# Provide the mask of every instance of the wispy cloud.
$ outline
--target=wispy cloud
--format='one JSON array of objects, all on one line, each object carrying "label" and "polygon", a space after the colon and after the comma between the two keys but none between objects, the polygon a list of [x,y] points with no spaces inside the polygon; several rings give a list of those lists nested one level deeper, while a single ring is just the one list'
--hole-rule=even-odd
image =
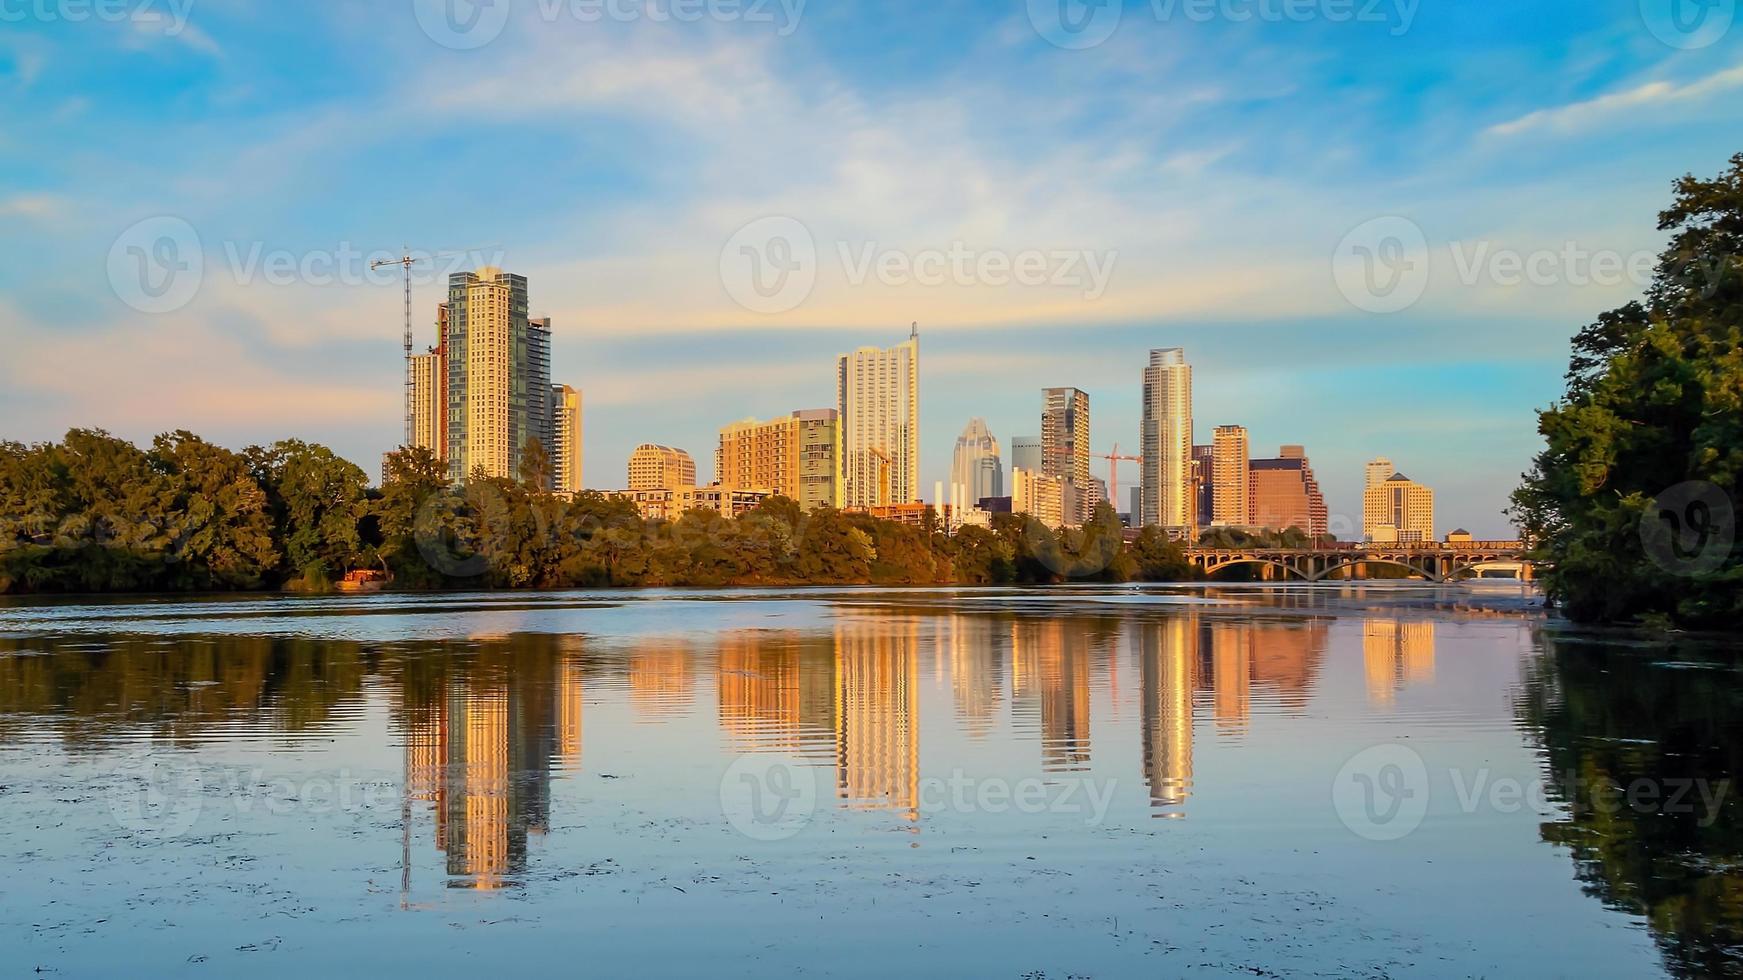
[{"label": "wispy cloud", "polygon": [[1492,126],[1486,131],[1492,136],[1513,136],[1537,130],[1567,132],[1592,128],[1614,119],[1652,107],[1696,102],[1743,86],[1743,65],[1719,71],[1689,83],[1681,84],[1660,80],[1566,105],[1537,110],[1509,121]]},{"label": "wispy cloud", "polygon": [[17,194],[6,197],[0,197],[0,218],[11,217],[19,217],[35,219],[51,219],[65,214],[65,199],[58,195],[50,194]]}]

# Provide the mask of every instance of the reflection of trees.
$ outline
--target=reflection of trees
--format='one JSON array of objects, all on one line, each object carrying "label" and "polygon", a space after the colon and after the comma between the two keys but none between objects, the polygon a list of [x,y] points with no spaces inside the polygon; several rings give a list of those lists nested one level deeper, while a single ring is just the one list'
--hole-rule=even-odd
[{"label": "reflection of trees", "polygon": [[[177,742],[187,742],[229,723],[291,736],[322,730],[343,703],[360,699],[369,658],[355,642],[299,638],[213,635],[187,638],[74,636],[0,640],[0,715],[40,716],[71,745],[89,744],[141,730]],[[0,727],[0,739],[10,735]]]},{"label": "reflection of trees", "polygon": [[[1679,669],[1665,657],[1561,639],[1528,668],[1518,706],[1522,720],[1538,732],[1549,761],[1552,791],[1571,809],[1568,818],[1543,825],[1543,839],[1568,847],[1586,890],[1612,908],[1645,916],[1672,973],[1693,978],[1743,971],[1743,807],[1736,782],[1743,768],[1743,694],[1730,661],[1705,669]],[[1686,808],[1652,806],[1643,812],[1627,805],[1626,793],[1637,780],[1649,780],[1669,793],[1686,780],[1706,780],[1712,791],[1727,793],[1714,815],[1693,790],[1685,798]],[[1690,659],[1687,650],[1676,652],[1676,660]]]}]

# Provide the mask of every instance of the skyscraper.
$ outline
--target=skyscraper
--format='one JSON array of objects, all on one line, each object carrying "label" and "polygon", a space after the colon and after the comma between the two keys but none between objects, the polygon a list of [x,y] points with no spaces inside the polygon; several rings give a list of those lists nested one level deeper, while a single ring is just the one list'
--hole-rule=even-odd
[{"label": "skyscraper", "polygon": [[642,444],[633,451],[628,463],[628,490],[671,489],[694,486],[696,482],[695,464],[691,456],[683,450],[656,444]]},{"label": "skyscraper", "polygon": [[1181,348],[1152,349],[1148,366],[1144,369],[1141,432],[1142,513],[1137,517],[1140,524],[1184,528],[1193,527],[1195,515],[1191,474],[1192,432],[1192,373]]},{"label": "skyscraper", "polygon": [[1068,524],[1075,525],[1086,522],[1093,514],[1094,502],[1090,476],[1090,424],[1089,401],[1087,393],[1075,388],[1059,387],[1043,389],[1042,434],[1042,466],[1044,474],[1063,480],[1071,489],[1067,496],[1071,498],[1065,517]]},{"label": "skyscraper", "polygon": [[1249,509],[1249,472],[1250,446],[1248,432],[1243,426],[1225,425],[1214,429],[1212,456],[1213,507],[1212,524],[1216,526],[1245,526],[1251,523]]},{"label": "skyscraper", "polygon": [[1042,440],[1040,436],[1013,436],[1011,442],[1011,462],[1013,471],[1018,468],[1041,472],[1043,468]]},{"label": "skyscraper", "polygon": [[553,385],[550,390],[552,439],[550,452],[553,472],[553,490],[559,493],[571,494],[583,490],[583,404],[581,392],[567,385]]},{"label": "skyscraper", "polygon": [[716,481],[726,487],[766,489],[794,500],[806,510],[824,506],[841,507],[843,490],[840,475],[840,422],[835,409],[798,410],[790,415],[765,422],[749,419],[722,428],[716,455]]},{"label": "skyscraper", "polygon": [[957,440],[952,467],[952,483],[960,487],[964,505],[971,507],[981,499],[1004,496],[1003,470],[998,443],[988,428],[985,420],[977,417],[971,420]]},{"label": "skyscraper", "polygon": [[[844,444],[845,506],[866,507],[919,501],[919,353],[917,323],[907,340],[888,349],[864,347],[838,358],[837,376],[838,402]],[[888,481],[881,476],[887,464]]]},{"label": "skyscraper", "polygon": [[447,392],[448,460],[451,479],[462,480],[481,470],[486,476],[515,477],[527,438],[537,438],[548,449],[550,445],[550,321],[527,319],[527,280],[487,266],[471,273],[451,274],[447,307]]},{"label": "skyscraper", "polygon": [[1198,527],[1207,527],[1211,524],[1214,511],[1214,483],[1213,476],[1214,446],[1204,444],[1194,444],[1191,454],[1191,478],[1195,520]]}]

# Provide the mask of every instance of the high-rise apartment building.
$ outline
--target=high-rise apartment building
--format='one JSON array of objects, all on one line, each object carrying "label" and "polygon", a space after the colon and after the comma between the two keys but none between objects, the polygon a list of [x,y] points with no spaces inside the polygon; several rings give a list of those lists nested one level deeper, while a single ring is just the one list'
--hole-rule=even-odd
[{"label": "high-rise apartment building", "polygon": [[1434,495],[1431,489],[1395,472],[1389,479],[1367,487],[1364,494],[1364,533],[1367,540],[1380,543],[1424,543],[1434,541]]},{"label": "high-rise apartment building", "polygon": [[1213,526],[1246,526],[1252,523],[1249,512],[1249,476],[1250,444],[1247,429],[1237,425],[1223,425],[1214,430],[1212,446],[1212,472]]},{"label": "high-rise apartment building", "polygon": [[445,356],[435,350],[412,357],[413,399],[413,420],[412,445],[428,449],[439,459],[445,458],[447,435],[444,424],[445,412],[443,393],[446,387],[446,373]]},{"label": "high-rise apartment building", "polygon": [[550,321],[527,319],[527,280],[488,266],[473,272],[450,275],[446,320],[448,461],[451,479],[462,480],[476,472],[495,477],[516,476],[527,439],[536,437],[550,451]]},{"label": "high-rise apartment building", "polygon": [[1205,444],[1196,444],[1192,447],[1191,466],[1192,491],[1196,524],[1200,527],[1210,527],[1214,511],[1214,483],[1213,478],[1214,446]]},{"label": "high-rise apartment building", "polygon": [[1153,349],[1143,375],[1141,436],[1142,512],[1138,517],[1139,524],[1190,529],[1195,523],[1192,474],[1192,373],[1181,348]]},{"label": "high-rise apartment building", "polygon": [[840,415],[833,409],[799,410],[788,416],[764,422],[750,419],[722,427],[716,455],[716,482],[727,487],[766,489],[796,501],[807,511],[823,506],[842,507]]},{"label": "high-rise apartment building", "polygon": [[552,489],[558,493],[573,494],[583,489],[583,406],[582,393],[569,385],[552,385],[550,391],[551,442],[550,453],[553,474]]},{"label": "high-rise apartment building", "polygon": [[1065,506],[1066,485],[1064,480],[1035,470],[1015,469],[1012,476],[1011,512],[1030,515],[1047,527],[1057,529],[1066,523]]},{"label": "high-rise apartment building", "polygon": [[1003,467],[998,443],[983,418],[973,418],[957,440],[953,458],[952,484],[960,488],[957,493],[965,507],[971,507],[980,499],[1004,496]]},{"label": "high-rise apartment building", "polygon": [[1086,522],[1093,513],[1094,501],[1090,478],[1090,418],[1088,393],[1076,388],[1060,387],[1043,389],[1042,434],[1042,471],[1048,475],[1063,480],[1071,489],[1065,522],[1075,526]]},{"label": "high-rise apartment building", "polygon": [[1324,499],[1302,446],[1287,445],[1280,448],[1277,458],[1252,460],[1250,466],[1250,524],[1280,531],[1295,527],[1315,537],[1328,533],[1329,514]]},{"label": "high-rise apartment building", "polygon": [[1013,470],[1020,468],[1041,472],[1043,468],[1043,459],[1042,440],[1040,436],[1013,436],[1011,442],[1011,463]]},{"label": "high-rise apartment building", "polygon": [[867,346],[837,358],[838,408],[842,430],[846,507],[866,507],[919,501],[919,343],[916,323],[907,340],[887,350]]},{"label": "high-rise apartment building", "polygon": [[642,444],[633,451],[628,461],[628,490],[675,489],[681,487],[692,487],[696,485],[696,472],[693,458],[684,450],[656,444]]}]

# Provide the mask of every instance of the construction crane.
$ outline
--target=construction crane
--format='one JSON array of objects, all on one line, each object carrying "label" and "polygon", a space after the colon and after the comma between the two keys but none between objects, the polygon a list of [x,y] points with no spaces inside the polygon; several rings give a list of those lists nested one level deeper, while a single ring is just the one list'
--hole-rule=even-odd
[{"label": "construction crane", "polygon": [[413,349],[413,332],[410,270],[413,264],[432,259],[428,256],[413,256],[408,246],[403,246],[401,258],[374,261],[370,265],[371,271],[398,264],[402,267],[404,283],[404,322],[403,345],[404,367],[404,421],[405,429],[404,446],[409,447],[415,443]]},{"label": "construction crane", "polygon": [[1119,504],[1119,494],[1118,465],[1120,461],[1142,462],[1143,456],[1120,455],[1120,446],[1116,443],[1113,447],[1111,454],[1094,454],[1097,458],[1109,460],[1109,478],[1108,482],[1110,498],[1110,503],[1118,510]]}]

